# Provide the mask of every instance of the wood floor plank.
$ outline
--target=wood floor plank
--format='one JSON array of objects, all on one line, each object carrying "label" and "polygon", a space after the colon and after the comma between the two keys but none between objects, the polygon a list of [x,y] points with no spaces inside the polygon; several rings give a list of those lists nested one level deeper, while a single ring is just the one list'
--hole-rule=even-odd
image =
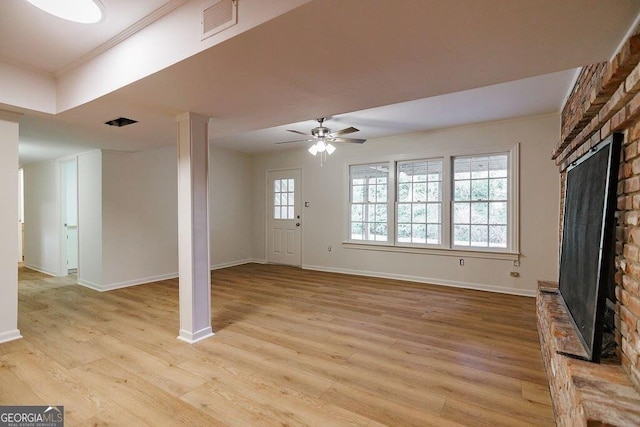
[{"label": "wood floor plank", "polygon": [[516,417],[512,415],[493,410],[491,407],[479,404],[472,400],[462,399],[448,398],[441,415],[447,419],[466,425],[494,427],[494,426],[509,427],[513,427],[520,426],[524,427],[537,426],[555,426],[552,416],[548,412],[543,411],[532,417]]},{"label": "wood floor plank", "polygon": [[396,378],[371,370],[360,369],[344,364],[313,357],[278,345],[268,344],[262,348],[265,354],[282,364],[311,372],[317,375],[326,377],[337,383],[351,386],[372,394],[377,394],[390,401],[399,402],[430,414],[440,411],[446,398],[436,391],[432,392],[428,390],[411,388]]},{"label": "wood floor plank", "polygon": [[106,359],[101,359],[70,370],[82,377],[87,385],[116,404],[135,414],[146,422],[152,425],[184,425],[201,426],[212,425],[219,421],[185,403],[159,388],[150,386],[140,378],[121,368],[114,363]]},{"label": "wood floor plank", "polygon": [[212,272],[212,323],[216,336],[192,345],[177,340],[179,313],[177,280],[173,279],[102,293],[76,285],[74,276],[55,278],[23,268],[19,268],[19,326],[25,339],[0,345],[0,404],[50,404],[53,398],[67,409],[69,426],[148,425],[223,426],[283,425],[342,426],[552,425],[553,420],[548,389],[541,361],[533,300],[529,298],[375,278],[310,271],[285,266],[249,264]]},{"label": "wood floor plank", "polygon": [[437,361],[446,361],[454,360],[458,366],[474,370],[507,376],[507,377],[530,382],[544,386],[548,386],[545,374],[543,370],[542,361],[532,358],[530,362],[527,366],[511,365],[509,363],[492,356],[490,352],[486,355],[481,353],[475,355],[472,347],[457,348],[451,349],[447,346],[425,345],[405,342],[400,340],[393,347],[407,354],[409,358],[416,357],[420,357],[424,358],[432,363],[437,363]]},{"label": "wood floor plank", "polygon": [[100,403],[108,404],[94,400],[91,391],[82,385],[73,374],[57,363],[50,361],[47,357],[37,350],[32,351],[16,352],[0,357],[1,363],[8,365],[10,370],[25,384],[29,386],[38,397],[39,404],[52,405],[62,405],[58,400],[61,394],[74,403],[65,407],[65,419],[72,423],[77,423],[95,416]]},{"label": "wood floor plank", "polygon": [[209,382],[204,385],[193,390],[181,397],[183,401],[189,404],[193,407],[210,415],[225,420],[226,425],[242,426],[269,425],[268,418],[260,409],[250,405],[245,405],[241,395],[239,399],[235,394],[225,389],[221,390]]},{"label": "wood floor plank", "polygon": [[69,427],[83,427],[87,426],[96,427],[114,427],[129,426],[133,427],[138,426],[152,426],[144,420],[138,417],[134,414],[119,406],[114,405],[111,409],[104,411],[89,419],[76,423],[69,422],[65,418],[65,425]]},{"label": "wood floor plank", "polygon": [[102,336],[92,341],[92,345],[112,362],[116,364],[121,368],[135,375],[173,395],[179,397],[205,383],[205,379],[198,375],[151,355],[131,345],[124,344],[119,340],[109,336]]},{"label": "wood floor plank", "polygon": [[257,377],[265,379],[271,382],[312,396],[319,397],[330,387],[333,381],[322,376],[316,375],[306,370],[301,370],[291,365],[283,365],[262,355],[231,346],[226,346],[216,342],[216,345],[201,349],[202,357],[182,363],[180,367],[212,380],[212,370],[216,372],[221,369],[237,369]]},{"label": "wood floor plank", "polygon": [[[227,402],[219,402],[215,407],[232,404],[243,408],[244,412],[250,413],[254,425],[257,420],[268,425],[315,425],[319,426],[330,425],[340,426],[344,425],[365,426],[369,423],[369,419],[351,412],[340,407],[325,403],[316,397],[292,387],[296,379],[294,374],[287,384],[271,381],[268,376],[262,375],[265,367],[259,365],[254,369],[246,368],[242,369],[236,368],[235,364],[214,363],[207,364],[205,369],[214,379],[206,384],[206,388],[212,399],[214,395],[223,397]],[[197,364],[202,368],[206,361],[201,361]],[[182,399],[191,399],[188,394]],[[245,385],[252,384],[251,388]]]},{"label": "wood floor plank", "polygon": [[374,419],[384,425],[393,426],[459,426],[460,424],[450,421],[435,414],[423,412],[419,410],[385,398],[377,394],[368,392],[352,387],[341,385],[335,385],[322,396],[322,399],[333,404]]},{"label": "wood floor plank", "polygon": [[36,392],[33,387],[24,381],[14,373],[11,364],[0,358],[0,405],[34,405],[47,404]]}]

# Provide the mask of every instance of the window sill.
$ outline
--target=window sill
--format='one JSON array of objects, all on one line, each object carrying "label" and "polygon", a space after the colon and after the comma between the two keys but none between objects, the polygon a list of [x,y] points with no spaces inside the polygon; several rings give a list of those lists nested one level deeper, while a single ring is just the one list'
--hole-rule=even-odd
[{"label": "window sill", "polygon": [[463,257],[515,261],[519,261],[520,254],[516,252],[501,252],[486,250],[468,250],[444,248],[427,248],[408,246],[390,245],[390,244],[350,242],[346,241],[341,244],[346,249],[353,249],[379,251],[433,255],[440,256]]}]

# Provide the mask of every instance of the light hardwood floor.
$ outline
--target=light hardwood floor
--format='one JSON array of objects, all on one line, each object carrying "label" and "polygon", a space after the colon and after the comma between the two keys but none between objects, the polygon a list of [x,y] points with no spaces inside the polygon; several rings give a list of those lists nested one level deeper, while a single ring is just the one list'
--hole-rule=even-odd
[{"label": "light hardwood floor", "polygon": [[491,425],[553,425],[548,389],[542,365],[535,323],[534,299],[404,282],[307,271],[288,267],[251,264],[212,272],[212,312],[215,337],[191,346],[176,339],[178,329],[177,280],[169,280],[101,294],[74,284],[73,278],[52,278],[21,267],[19,291],[19,327],[25,339],[0,345],[0,404],[64,404],[67,426],[113,425],[120,426],[312,425],[316,426]]}]

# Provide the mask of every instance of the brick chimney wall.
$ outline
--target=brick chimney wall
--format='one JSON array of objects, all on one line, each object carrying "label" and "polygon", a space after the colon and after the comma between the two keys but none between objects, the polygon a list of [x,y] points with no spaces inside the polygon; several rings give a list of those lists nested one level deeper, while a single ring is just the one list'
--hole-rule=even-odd
[{"label": "brick chimney wall", "polygon": [[616,338],[618,355],[624,369],[636,388],[640,390],[640,96],[640,30],[625,42],[618,54],[611,61],[591,65],[583,68],[563,109],[561,119],[561,137],[552,154],[561,172],[561,185],[565,185],[566,169],[571,163],[582,156],[592,147],[615,132],[625,133],[617,195],[618,223],[616,231],[616,295],[618,300],[615,309]]}]

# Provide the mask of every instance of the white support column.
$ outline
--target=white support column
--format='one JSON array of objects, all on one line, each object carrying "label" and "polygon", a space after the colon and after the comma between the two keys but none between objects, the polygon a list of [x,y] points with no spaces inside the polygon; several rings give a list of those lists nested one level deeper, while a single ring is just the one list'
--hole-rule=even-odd
[{"label": "white support column", "polygon": [[22,338],[17,326],[18,308],[18,280],[17,273],[18,267],[15,254],[18,247],[18,229],[16,225],[18,221],[18,164],[19,114],[0,110],[0,200],[2,200],[2,209],[0,209],[0,268],[0,343]]},{"label": "white support column", "polygon": [[178,127],[178,211],[180,329],[178,339],[192,344],[213,335],[211,324],[211,303],[209,257],[209,238],[208,141],[208,117],[188,112],[177,116]]}]

